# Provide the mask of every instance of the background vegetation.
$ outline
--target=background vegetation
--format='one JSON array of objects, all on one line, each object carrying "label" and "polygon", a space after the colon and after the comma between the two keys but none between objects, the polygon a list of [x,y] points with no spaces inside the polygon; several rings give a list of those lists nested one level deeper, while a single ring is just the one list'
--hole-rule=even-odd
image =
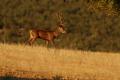
[{"label": "background vegetation", "polygon": [[[58,22],[58,20],[55,14],[59,11],[60,11],[64,14],[65,27],[67,31],[67,34],[62,35],[57,39],[55,41],[57,45],[62,48],[77,49],[83,50],[102,51],[109,51],[120,52],[120,23],[119,7],[120,1],[118,0],[58,0],[13,0],[15,1],[9,0],[1,0],[0,3],[0,41],[4,43],[24,43],[28,38],[28,30],[33,28],[53,30],[56,26]],[[36,44],[44,44],[42,40],[38,40],[37,42],[36,40]]]}]

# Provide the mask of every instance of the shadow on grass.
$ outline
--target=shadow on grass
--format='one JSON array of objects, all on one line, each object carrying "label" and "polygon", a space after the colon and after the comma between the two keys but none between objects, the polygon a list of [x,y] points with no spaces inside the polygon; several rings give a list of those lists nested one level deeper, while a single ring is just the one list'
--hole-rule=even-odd
[{"label": "shadow on grass", "polygon": [[0,77],[0,80],[64,80],[61,76],[57,76],[51,78],[53,79],[43,78],[23,78],[10,76],[2,76],[4,77]]},{"label": "shadow on grass", "polygon": [[21,78],[9,76],[3,76],[5,77],[0,77],[0,80],[50,80],[52,79],[43,78],[41,79],[37,78],[33,79],[35,78]]}]

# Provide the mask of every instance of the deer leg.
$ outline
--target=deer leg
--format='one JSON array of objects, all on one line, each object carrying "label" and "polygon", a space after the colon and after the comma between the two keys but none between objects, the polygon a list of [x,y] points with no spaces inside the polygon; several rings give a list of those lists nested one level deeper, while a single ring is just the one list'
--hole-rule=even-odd
[{"label": "deer leg", "polygon": [[54,42],[55,41],[50,41],[50,42],[56,49],[56,46]]},{"label": "deer leg", "polygon": [[55,48],[57,48],[57,44],[56,46],[54,39],[53,41]]},{"label": "deer leg", "polygon": [[31,37],[28,41],[28,44],[31,45],[31,41],[32,39]]},{"label": "deer leg", "polygon": [[46,41],[46,46],[48,46],[49,41]]},{"label": "deer leg", "polygon": [[56,45],[54,39],[53,41],[54,47],[57,48],[59,47]]},{"label": "deer leg", "polygon": [[30,38],[29,44],[32,45],[33,43],[36,39],[37,38],[32,38],[31,40]]},{"label": "deer leg", "polygon": [[31,39],[30,39],[26,41],[25,39],[25,43],[24,41],[25,45],[30,44]]}]

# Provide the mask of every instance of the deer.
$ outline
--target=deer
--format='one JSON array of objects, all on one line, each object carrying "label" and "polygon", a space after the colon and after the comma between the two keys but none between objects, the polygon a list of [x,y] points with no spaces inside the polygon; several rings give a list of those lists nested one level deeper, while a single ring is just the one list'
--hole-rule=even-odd
[{"label": "deer", "polygon": [[62,33],[66,33],[65,28],[63,21],[63,18],[61,13],[59,13],[61,12],[57,13],[58,20],[60,21],[56,28],[57,29],[55,29],[52,31],[48,30],[34,29],[29,30],[29,34],[30,36],[28,42],[31,46],[35,40],[39,38],[40,39],[44,40],[46,43],[46,45],[47,47],[49,43],[50,44],[54,45],[55,48],[56,46],[54,42],[55,39]]}]

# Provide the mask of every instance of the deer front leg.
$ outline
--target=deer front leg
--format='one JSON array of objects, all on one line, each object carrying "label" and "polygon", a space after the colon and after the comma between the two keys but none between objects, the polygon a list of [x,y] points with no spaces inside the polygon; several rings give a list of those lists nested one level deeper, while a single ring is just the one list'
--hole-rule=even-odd
[{"label": "deer front leg", "polygon": [[54,42],[54,40],[50,41],[50,42],[52,45],[53,46],[56,48],[56,46]]}]

